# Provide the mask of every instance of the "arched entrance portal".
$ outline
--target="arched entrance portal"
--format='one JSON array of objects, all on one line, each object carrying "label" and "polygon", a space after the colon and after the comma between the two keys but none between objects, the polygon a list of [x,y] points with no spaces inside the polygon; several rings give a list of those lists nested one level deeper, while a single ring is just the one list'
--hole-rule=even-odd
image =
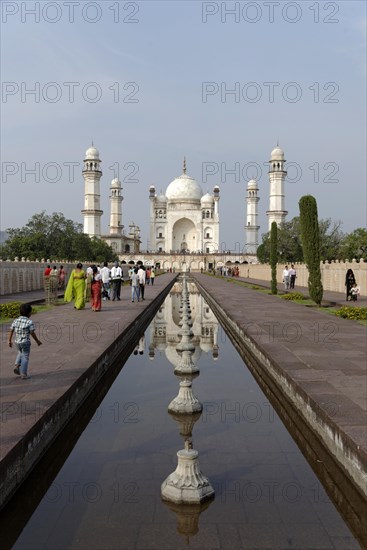
[{"label": "arched entrance portal", "polygon": [[172,250],[177,251],[183,252],[190,251],[197,251],[197,234],[194,223],[190,220],[186,218],[182,218],[175,223],[172,230]]}]

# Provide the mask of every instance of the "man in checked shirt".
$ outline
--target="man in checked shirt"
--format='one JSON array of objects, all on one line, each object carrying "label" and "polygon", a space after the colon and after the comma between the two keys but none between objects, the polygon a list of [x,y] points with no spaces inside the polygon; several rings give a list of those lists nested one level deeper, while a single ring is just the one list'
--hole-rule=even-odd
[{"label": "man in checked shirt", "polygon": [[12,347],[12,337],[15,332],[15,342],[18,352],[15,362],[14,374],[20,375],[21,379],[29,379],[28,372],[28,367],[31,343],[30,336],[35,340],[39,347],[42,343],[35,334],[35,327],[33,323],[30,319],[32,312],[32,308],[30,304],[22,304],[20,307],[20,316],[14,320],[11,326],[9,336],[9,347]]}]

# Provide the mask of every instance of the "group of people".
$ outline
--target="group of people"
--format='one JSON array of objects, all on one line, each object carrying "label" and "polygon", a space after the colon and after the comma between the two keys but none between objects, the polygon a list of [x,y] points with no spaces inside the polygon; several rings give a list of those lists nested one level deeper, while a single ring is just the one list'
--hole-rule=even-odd
[{"label": "group of people", "polygon": [[44,280],[49,282],[49,286],[55,287],[59,290],[63,290],[65,286],[66,274],[63,265],[60,265],[59,270],[55,264],[52,268],[50,264],[48,264],[44,271]]},{"label": "group of people", "polygon": [[348,269],[346,275],[345,285],[346,287],[346,301],[357,301],[358,297],[360,294],[360,287],[358,286],[352,269]]},{"label": "group of people", "polygon": [[[227,277],[225,276],[234,277],[239,277],[240,273],[239,272],[239,267],[237,266],[231,267],[233,268],[226,266],[221,266],[216,268],[216,274],[222,276]],[[205,269],[201,268],[201,272],[203,273]]]},{"label": "group of people", "polygon": [[[117,260],[110,270],[106,261],[102,268],[95,265],[89,266],[85,272],[81,263],[78,263],[75,269],[71,272],[64,296],[64,300],[67,302],[74,300],[74,308],[79,310],[84,308],[87,300],[89,299],[92,311],[100,311],[102,307],[102,301],[121,301],[121,287],[124,281],[122,270]],[[131,294],[132,302],[144,300],[145,285],[154,284],[155,272],[155,268],[146,268],[142,265],[130,268],[128,274],[131,287]]]},{"label": "group of people", "polygon": [[65,285],[66,273],[62,264],[59,269],[54,265],[52,268],[50,264],[48,264],[43,273],[44,287],[46,297],[45,299],[47,304],[56,303],[58,296],[58,291],[64,289]]},{"label": "group of people", "polygon": [[293,263],[290,268],[286,264],[283,271],[283,281],[285,290],[293,289],[295,288],[296,272]]}]

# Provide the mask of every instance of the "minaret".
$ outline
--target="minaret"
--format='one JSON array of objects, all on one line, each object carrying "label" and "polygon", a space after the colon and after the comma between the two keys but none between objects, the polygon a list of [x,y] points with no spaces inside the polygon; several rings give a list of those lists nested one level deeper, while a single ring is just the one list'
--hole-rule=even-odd
[{"label": "minaret", "polygon": [[[214,203],[214,217],[213,234],[214,252],[218,252],[220,249],[219,223],[219,211],[220,189],[218,185],[215,185],[213,189]],[[217,243],[216,245],[214,244]]]},{"label": "minaret", "polygon": [[253,179],[248,182],[247,189],[247,195],[246,199],[247,205],[247,213],[245,230],[246,232],[246,247],[245,252],[248,254],[256,254],[259,243],[258,235],[260,226],[258,224],[258,207],[259,197],[257,196],[259,191],[256,180]]},{"label": "minaret", "polygon": [[150,239],[148,247],[149,251],[156,251],[156,196],[157,198],[155,186],[151,185],[149,188],[150,210]]},{"label": "minaret", "polygon": [[287,173],[284,168],[285,161],[284,156],[284,152],[278,145],[271,153],[271,158],[269,162],[269,176],[270,186],[269,209],[266,213],[268,217],[269,224],[268,226],[270,231],[272,222],[275,221],[278,226],[285,221],[285,218],[288,213],[285,209],[284,183]]},{"label": "minaret", "polygon": [[84,189],[84,208],[82,212],[84,219],[84,233],[88,234],[91,237],[101,237],[101,217],[103,212],[100,208],[100,181],[102,174],[100,167],[99,151],[93,145],[86,151],[83,170],[83,176],[85,185]]},{"label": "minaret", "polygon": [[110,214],[110,234],[117,235],[121,235],[123,227],[122,223],[122,203],[123,197],[121,194],[122,188],[121,183],[117,177],[111,181],[110,194],[111,207]]}]

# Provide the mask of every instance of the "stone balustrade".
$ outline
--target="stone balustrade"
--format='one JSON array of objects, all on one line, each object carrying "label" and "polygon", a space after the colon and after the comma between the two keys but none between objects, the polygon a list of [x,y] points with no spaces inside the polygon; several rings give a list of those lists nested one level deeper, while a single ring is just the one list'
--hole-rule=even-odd
[{"label": "stone balustrade", "polygon": [[59,269],[59,265],[63,265],[67,274],[75,267],[75,262],[68,262],[52,260],[30,261],[23,258],[19,262],[18,258],[14,261],[0,261],[0,295],[5,295],[23,292],[44,289],[43,273],[47,265],[56,265]]}]

